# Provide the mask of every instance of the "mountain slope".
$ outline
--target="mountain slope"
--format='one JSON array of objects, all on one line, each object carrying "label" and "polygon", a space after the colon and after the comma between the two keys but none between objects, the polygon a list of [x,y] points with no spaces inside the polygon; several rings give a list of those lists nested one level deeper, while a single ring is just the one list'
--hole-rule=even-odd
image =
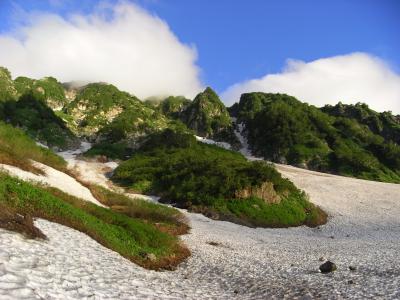
[{"label": "mountain slope", "polygon": [[1,102],[8,101],[16,98],[17,92],[14,86],[13,80],[12,80],[10,72],[5,68],[4,67],[0,67],[0,104],[1,106]]},{"label": "mountain slope", "polygon": [[276,162],[291,164],[311,169],[368,179],[391,182],[400,182],[400,147],[391,140],[387,141],[384,137],[371,131],[370,127],[355,119],[343,116],[329,115],[322,110],[299,101],[293,97],[282,94],[250,93],[242,95],[239,103],[230,109],[231,113],[237,117],[238,123],[244,123],[248,142],[254,154]]},{"label": "mountain slope", "polygon": [[358,103],[354,105],[346,105],[339,102],[336,106],[327,105],[321,108],[322,111],[332,116],[348,118],[357,120],[361,124],[365,125],[375,134],[377,134],[385,138],[386,141],[391,141],[400,144],[400,116],[396,116],[389,112],[385,112],[379,113],[369,108],[366,104],[362,103]]},{"label": "mountain slope", "polygon": [[62,84],[52,77],[47,77],[37,80],[26,77],[17,77],[14,81],[14,85],[19,97],[27,93],[31,93],[37,98],[43,99],[49,107],[55,110],[59,110],[63,108],[68,102],[66,98],[65,92]]}]

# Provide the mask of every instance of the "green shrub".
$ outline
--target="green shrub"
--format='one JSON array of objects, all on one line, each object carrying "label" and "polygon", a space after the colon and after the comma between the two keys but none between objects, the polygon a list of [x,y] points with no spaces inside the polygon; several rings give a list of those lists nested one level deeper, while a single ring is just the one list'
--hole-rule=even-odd
[{"label": "green shrub", "polygon": [[46,144],[50,147],[57,147],[62,149],[66,149],[72,147],[77,146],[79,142],[73,134],[67,127],[62,119],[57,116],[50,107],[48,107],[44,100],[30,92],[21,96],[18,101],[9,101],[4,104],[3,109],[5,117],[5,120],[15,126],[21,127],[29,136]]},{"label": "green shrub", "polygon": [[393,141],[400,131],[400,121],[388,112],[380,114],[369,109],[365,104],[347,105],[339,103],[336,107],[326,106],[321,109],[301,102],[294,98],[283,94],[250,93],[241,95],[241,101],[233,108],[239,123],[244,121],[249,144],[255,154],[271,161],[304,166],[311,169],[366,179],[394,182],[400,182],[400,168],[396,157],[400,152],[400,146]]},{"label": "green shrub", "polygon": [[[267,182],[272,182],[274,191],[284,200],[276,206],[263,205],[262,210],[285,209],[288,199],[301,199],[305,203],[309,203],[296,187],[289,180],[285,179],[270,165],[263,161],[249,162],[241,154],[214,146],[195,142],[193,136],[166,130],[165,132],[153,135],[147,141],[130,159],[122,163],[114,172],[113,179],[118,182],[133,189],[139,189],[160,195],[163,201],[174,203],[179,206],[202,212],[213,211],[230,220],[235,216],[236,222],[244,221],[248,224],[259,226],[288,226],[306,224],[305,207],[301,205],[304,214],[299,214],[295,208],[298,201],[294,200],[293,209],[288,211],[289,216],[285,222],[280,219],[273,219],[276,224],[267,218],[268,214],[261,214],[256,218],[252,206],[256,200],[248,199],[236,199],[238,192],[253,187],[258,187]],[[264,222],[259,221],[264,218]]]}]

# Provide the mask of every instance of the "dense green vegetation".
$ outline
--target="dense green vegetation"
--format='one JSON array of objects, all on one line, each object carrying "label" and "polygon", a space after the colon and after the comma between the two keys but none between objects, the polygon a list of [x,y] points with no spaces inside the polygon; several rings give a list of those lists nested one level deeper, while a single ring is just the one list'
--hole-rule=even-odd
[{"label": "dense green vegetation", "polygon": [[65,149],[77,146],[79,142],[72,132],[68,128],[63,120],[56,115],[51,108],[49,108],[42,97],[31,92],[23,95],[16,101],[10,101],[4,102],[1,108],[0,118],[14,126],[21,128],[30,136],[48,146],[60,149]]},{"label": "dense green vegetation", "polygon": [[14,86],[10,72],[5,68],[4,67],[0,67],[0,104],[1,106],[1,102],[10,100],[15,99],[16,95],[16,91]]},{"label": "dense green vegetation", "polygon": [[38,145],[20,129],[15,128],[10,125],[0,122],[0,163],[12,165],[28,171],[32,171],[36,173],[40,173],[40,171],[32,166],[31,160],[37,161],[62,171],[66,171],[66,163],[63,158],[59,157],[50,150],[44,148]]},{"label": "dense green vegetation", "polygon": [[[294,186],[289,180],[285,179],[271,166],[264,162],[249,162],[239,153],[222,149],[215,146],[198,143],[192,135],[184,133],[178,133],[168,129],[160,133],[152,134],[144,144],[134,154],[131,159],[124,162],[115,170],[113,179],[119,183],[125,185],[138,192],[153,193],[160,195],[163,201],[174,203],[179,206],[202,212],[214,217],[254,226],[294,226],[302,224],[319,224],[322,213],[315,207],[307,201],[305,195]],[[272,188],[263,194],[263,200],[256,197],[260,195],[242,192],[255,190],[266,182],[270,182]]]},{"label": "dense green vegetation", "polygon": [[[336,108],[326,107],[322,110],[299,101],[293,97],[282,94],[251,93],[242,95],[240,102],[229,110],[237,117],[238,121],[245,124],[248,141],[254,153],[272,161],[291,164],[325,172],[331,172],[347,176],[390,182],[400,182],[400,147],[389,137],[392,135],[397,136],[395,118],[384,113],[377,119],[365,105],[359,105],[354,107],[348,106],[341,115],[338,111],[342,111]],[[355,110],[365,109],[368,113],[359,113],[359,117],[351,118]],[[390,130],[386,129],[390,126],[384,120],[388,119],[392,121]],[[386,139],[379,134],[385,132]],[[387,125],[378,127],[381,123]],[[330,114],[323,112],[328,110]],[[374,130],[370,129],[378,126]]]},{"label": "dense green vegetation", "polygon": [[84,156],[88,157],[105,156],[110,159],[119,159],[123,160],[129,158],[133,152],[133,149],[129,147],[127,143],[126,142],[122,142],[110,143],[106,141],[105,142],[101,142],[96,144],[89,149],[88,151],[84,153]]},{"label": "dense green vegetation", "polygon": [[400,144],[400,116],[396,116],[389,112],[385,112],[379,113],[369,108],[367,104],[362,103],[358,103],[354,105],[345,105],[340,102],[334,106],[328,105],[324,106],[321,110],[326,113],[333,116],[354,119],[358,121],[361,124],[367,125],[370,130],[375,134],[381,135],[387,141],[391,141]]},{"label": "dense green vegetation", "polygon": [[211,88],[207,88],[191,101],[183,97],[169,97],[163,100],[153,100],[144,102],[110,84],[98,83],[89,84],[81,88],[65,91],[63,87],[56,79],[49,77],[38,80],[22,77],[13,80],[9,71],[0,67],[0,120],[20,128],[37,141],[56,149],[75,148],[78,144],[77,136],[88,138],[96,143],[86,155],[90,156],[103,155],[115,159],[127,159],[147,136],[168,128],[230,143],[234,149],[240,148],[240,144],[234,133],[234,126],[229,115],[237,117],[237,122],[244,122],[249,144],[255,154],[272,161],[291,164],[316,170],[361,178],[391,182],[400,182],[400,117],[393,115],[389,112],[377,113],[364,104],[327,106],[320,109],[300,102],[293,97],[281,94],[253,93],[242,94],[240,101],[227,110],[217,95]]},{"label": "dense green vegetation", "polygon": [[175,96],[170,96],[161,102],[159,106],[161,112],[167,116],[175,119],[179,119],[180,118],[180,114],[191,104],[191,101],[181,96],[173,97]]},{"label": "dense green vegetation", "polygon": [[113,119],[113,121],[102,128],[98,133],[105,139],[112,142],[116,142],[128,139],[134,142],[140,137],[148,134],[168,127],[169,121],[165,116],[154,110],[147,107],[140,103],[141,104],[126,109]]},{"label": "dense green vegetation", "polygon": [[197,135],[204,137],[211,138],[215,140],[228,142],[235,146],[239,145],[238,141],[233,131],[233,125],[229,114],[226,108],[217,95],[209,86],[204,91],[198,94],[190,104],[186,104],[186,108],[179,114],[179,118],[186,124],[188,128],[193,129]]},{"label": "dense green vegetation", "polygon": [[29,93],[33,94],[35,98],[42,99],[50,108],[55,109],[61,109],[67,102],[62,84],[52,77],[46,77],[42,79],[36,80],[26,77],[17,77],[14,81],[14,85],[17,91],[19,96]]},{"label": "dense green vegetation", "polygon": [[[18,214],[42,218],[65,225],[85,233],[103,245],[117,252],[134,262],[145,267],[154,269],[163,268],[172,268],[189,255],[189,251],[181,245],[176,237],[160,231],[153,225],[143,220],[130,217],[79,199],[52,188],[39,187],[0,173],[0,206],[12,209]],[[150,259],[149,254],[155,255],[155,259]]]}]

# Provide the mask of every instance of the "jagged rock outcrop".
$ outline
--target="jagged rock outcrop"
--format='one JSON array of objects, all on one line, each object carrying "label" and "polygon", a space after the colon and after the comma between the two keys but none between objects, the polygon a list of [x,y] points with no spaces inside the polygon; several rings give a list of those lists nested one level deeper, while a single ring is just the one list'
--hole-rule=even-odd
[{"label": "jagged rock outcrop", "polygon": [[277,194],[274,188],[273,183],[269,182],[264,182],[261,186],[255,187],[249,187],[242,190],[236,192],[235,194],[235,198],[244,199],[252,197],[256,197],[262,199],[267,203],[271,204],[272,203],[278,203],[281,201],[281,197]]},{"label": "jagged rock outcrop", "polygon": [[141,102],[137,98],[119,90],[114,86],[110,84],[98,83],[91,83],[79,89],[75,89],[76,97],[69,103],[64,110],[66,114],[72,117],[77,133],[84,136],[93,136],[105,126],[113,121],[122,111],[140,103]]},{"label": "jagged rock outcrop", "polygon": [[224,131],[229,130],[232,126],[230,117],[228,111],[215,92],[208,86],[202,93],[199,93],[182,114],[181,117],[182,121],[190,128],[196,131],[201,136],[211,138]]}]

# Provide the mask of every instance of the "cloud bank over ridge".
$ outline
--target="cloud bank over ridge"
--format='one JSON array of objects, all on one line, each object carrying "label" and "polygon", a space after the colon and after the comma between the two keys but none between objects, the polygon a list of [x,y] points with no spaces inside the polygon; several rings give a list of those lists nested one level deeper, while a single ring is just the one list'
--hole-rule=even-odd
[{"label": "cloud bank over ridge", "polygon": [[20,25],[13,32],[0,35],[0,64],[10,69],[14,76],[27,76],[35,78],[40,78],[46,76],[53,76],[61,81],[106,82],[114,84],[121,89],[132,93],[141,98],[157,95],[181,95],[192,97],[203,88],[200,79],[200,68],[196,65],[197,55],[195,47],[181,43],[164,21],[144,10],[135,4],[126,2],[120,2],[115,5],[103,5],[95,8],[93,13],[86,15],[71,15],[67,19],[55,14],[33,13],[28,13],[28,20],[25,25]]},{"label": "cloud bank over ridge", "polygon": [[372,109],[379,111],[390,110],[400,115],[400,75],[395,73],[383,60],[365,53],[351,53],[351,54],[320,59],[309,62],[294,60],[288,60],[286,66],[282,72],[277,74],[268,74],[261,78],[249,80],[233,85],[223,92],[221,97],[228,106],[239,100],[241,94],[247,92],[262,92],[285,93],[296,97],[300,100],[316,106],[322,106],[326,104],[335,104],[339,101],[346,103],[366,102]]}]

